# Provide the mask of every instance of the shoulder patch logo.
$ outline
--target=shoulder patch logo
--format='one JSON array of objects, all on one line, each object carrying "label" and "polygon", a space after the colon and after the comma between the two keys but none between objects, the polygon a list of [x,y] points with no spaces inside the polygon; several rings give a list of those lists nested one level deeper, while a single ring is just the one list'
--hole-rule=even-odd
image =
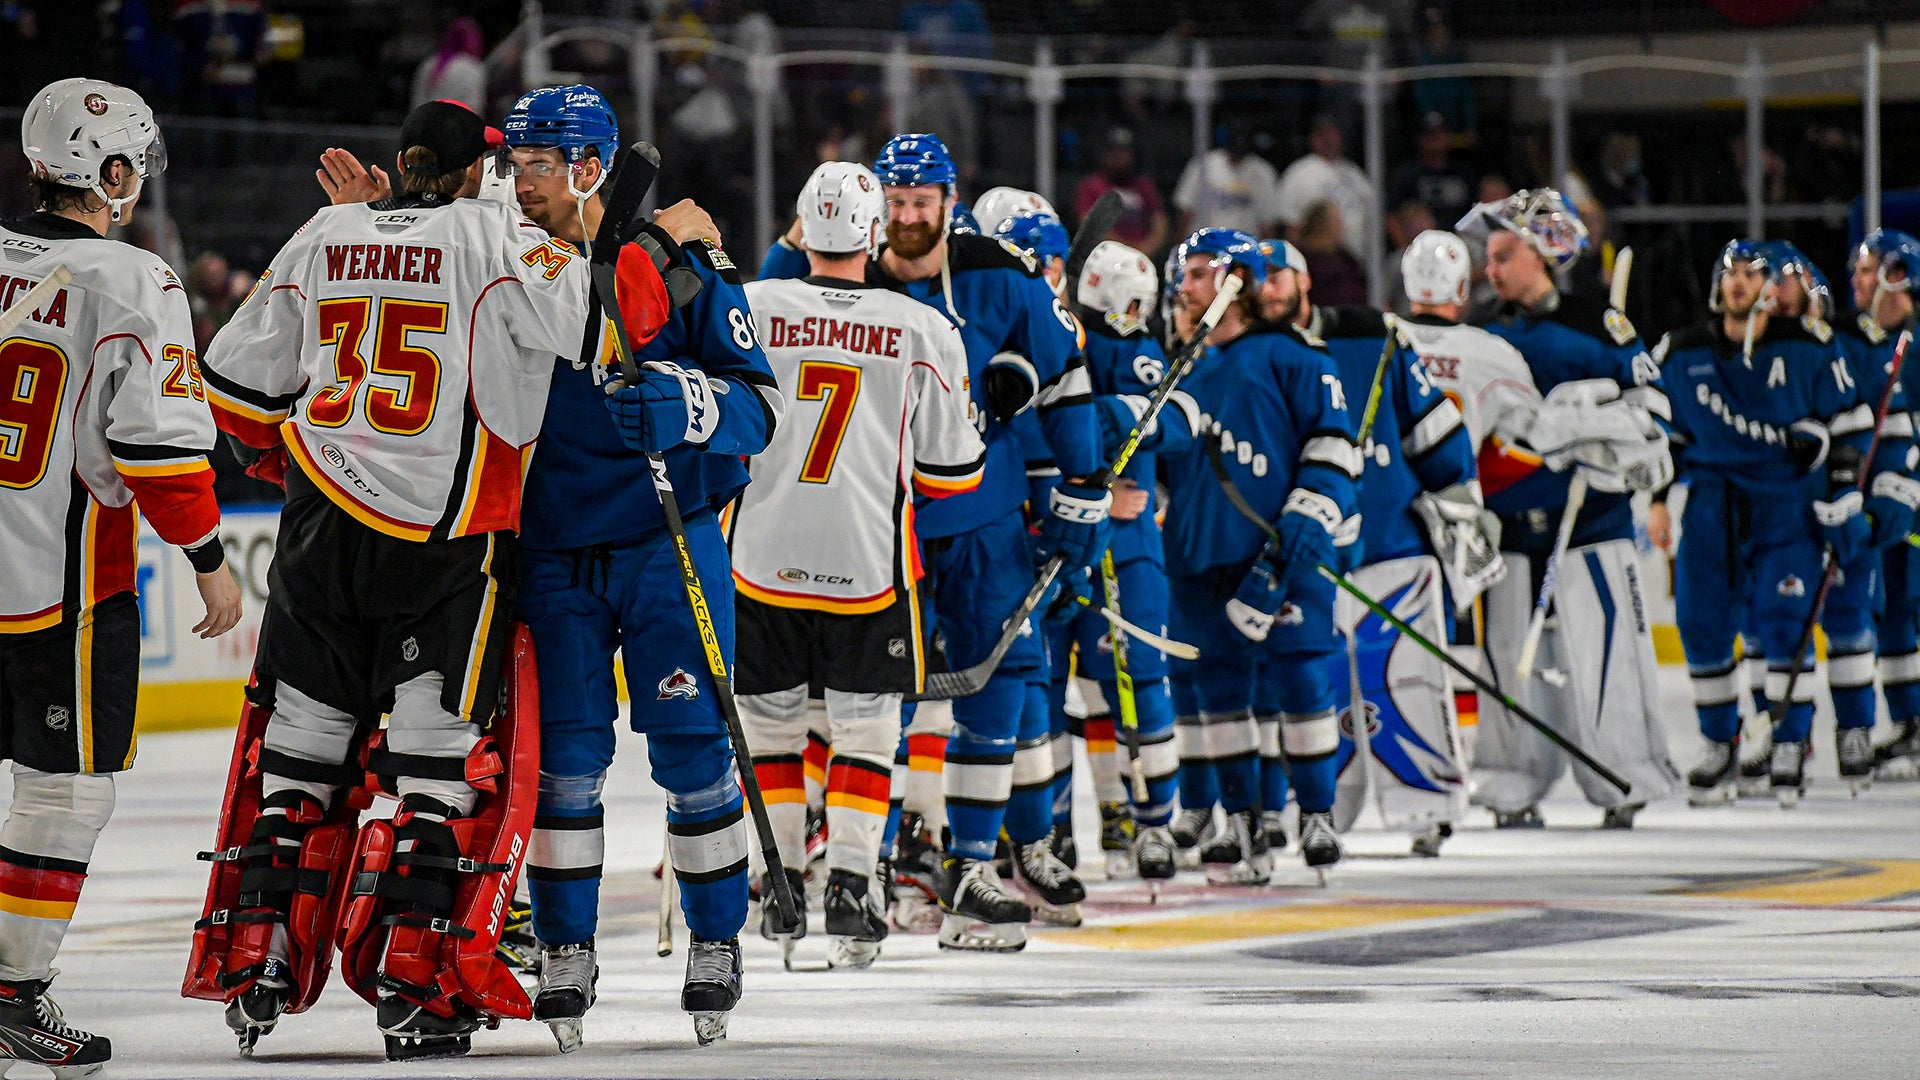
[{"label": "shoulder patch logo", "polygon": [[1830,342],[1833,334],[1831,327],[1823,320],[1813,315],[1806,315],[1801,318],[1801,325],[1810,335],[1823,344]]},{"label": "shoulder patch logo", "polygon": [[721,247],[707,242],[705,246],[711,266],[717,271],[737,269],[735,265],[725,251]]},{"label": "shoulder patch logo", "polygon": [[1005,239],[996,240],[1003,249],[1021,261],[1029,274],[1038,273],[1038,265],[1033,255],[1029,252],[1017,246]]},{"label": "shoulder patch logo", "polygon": [[1625,345],[1637,337],[1637,332],[1626,316],[1617,309],[1607,308],[1603,321],[1606,329],[1617,345]]},{"label": "shoulder patch logo", "polygon": [[163,292],[171,288],[178,289],[183,287],[180,280],[172,269],[163,264],[157,264],[148,267],[149,273]]},{"label": "shoulder patch logo", "polygon": [[675,698],[683,698],[689,700],[697,699],[700,693],[695,679],[682,668],[677,668],[674,672],[661,680],[658,686],[658,700],[666,701]]},{"label": "shoulder patch logo", "polygon": [[1889,337],[1888,333],[1871,314],[1863,312],[1857,315],[1856,319],[1857,325],[1866,340],[1875,345],[1884,343]]}]

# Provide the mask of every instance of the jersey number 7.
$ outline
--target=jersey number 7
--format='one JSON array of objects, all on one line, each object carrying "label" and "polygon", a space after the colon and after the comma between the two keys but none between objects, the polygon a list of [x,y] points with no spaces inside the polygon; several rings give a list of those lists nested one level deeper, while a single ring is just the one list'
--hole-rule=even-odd
[{"label": "jersey number 7", "polygon": [[859,367],[824,361],[804,361],[800,366],[800,377],[797,397],[801,400],[822,400],[824,405],[800,475],[801,482],[829,483],[837,456],[848,429],[852,411],[858,399],[862,372]]}]

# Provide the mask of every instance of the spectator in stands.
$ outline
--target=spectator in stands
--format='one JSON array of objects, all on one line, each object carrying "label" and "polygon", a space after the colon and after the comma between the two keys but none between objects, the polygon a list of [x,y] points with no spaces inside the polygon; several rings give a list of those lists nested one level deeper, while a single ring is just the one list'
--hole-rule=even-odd
[{"label": "spectator in stands", "polygon": [[189,110],[221,116],[251,116],[255,113],[258,67],[262,54],[268,6],[261,0],[174,0],[174,30],[180,46],[183,71],[183,94]]},{"label": "spectator in stands", "polygon": [[1594,197],[1603,207],[1648,205],[1651,200],[1648,180],[1644,173],[1640,141],[1637,135],[1612,130],[1603,139],[1598,156],[1598,167],[1592,172],[1591,183]]},{"label": "spectator in stands", "polygon": [[[1385,259],[1383,270],[1386,281],[1384,292],[1387,306],[1402,316],[1411,314],[1410,302],[1405,292],[1401,263],[1406,247],[1422,232],[1442,227],[1432,210],[1423,202],[1416,199],[1400,203],[1388,213],[1386,220],[1387,239],[1393,250]],[[1456,218],[1446,221],[1445,227],[1450,231]]]},{"label": "spectator in stands", "polygon": [[1364,267],[1343,240],[1347,232],[1342,221],[1342,210],[1333,200],[1324,200],[1308,206],[1296,231],[1295,242],[1305,256],[1313,283],[1313,302],[1324,305],[1365,304],[1369,298]]},{"label": "spectator in stands", "polygon": [[1117,191],[1124,202],[1125,211],[1110,234],[1112,238],[1156,257],[1168,240],[1168,214],[1157,185],[1139,169],[1133,131],[1117,126],[1108,132],[1098,171],[1082,180],[1075,190],[1074,213],[1082,219],[1106,191]]},{"label": "spectator in stands", "polygon": [[197,351],[204,353],[214,336],[230,319],[254,284],[253,274],[233,271],[225,255],[209,250],[197,257],[186,274],[185,283],[192,319]]},{"label": "spectator in stands", "polygon": [[1472,207],[1473,184],[1472,173],[1452,159],[1454,137],[1444,116],[1438,112],[1429,112],[1423,119],[1417,141],[1416,157],[1397,169],[1388,188],[1387,205],[1396,207],[1410,200],[1418,200],[1431,208],[1431,217],[1451,223],[1456,221]]},{"label": "spectator in stands", "polygon": [[[1419,78],[1411,84],[1414,104],[1418,114],[1439,113],[1452,131],[1464,134],[1469,144],[1477,139],[1477,110],[1473,84],[1467,77],[1449,76]],[[1418,43],[1414,51],[1414,61],[1417,66],[1436,66],[1463,63],[1466,57],[1453,40],[1443,11],[1437,7],[1428,7],[1422,12]]]},{"label": "spectator in stands", "polygon": [[[989,23],[984,9],[978,0],[911,0],[901,10],[898,28],[907,35],[911,43],[935,55],[986,58],[992,55],[992,41]],[[977,73],[964,76],[962,80],[970,94],[977,96],[986,88],[985,76]]]},{"label": "spectator in stands", "polygon": [[[1146,124],[1155,112],[1165,112],[1185,106],[1185,84],[1180,80],[1128,75],[1121,83],[1121,92],[1124,106],[1137,124]],[[1168,30],[1146,48],[1128,54],[1123,58],[1127,63],[1160,66],[1179,69],[1187,67],[1191,61],[1191,43],[1196,31],[1196,25],[1183,3],[1176,9],[1178,13]]]},{"label": "spectator in stands", "polygon": [[1338,123],[1329,115],[1323,114],[1315,118],[1308,134],[1308,152],[1291,164],[1279,178],[1277,217],[1288,228],[1290,238],[1305,250],[1300,233],[1305,227],[1308,213],[1317,203],[1332,202],[1338,210],[1338,220],[1345,222],[1340,241],[1352,255],[1362,251],[1371,221],[1374,190],[1365,172],[1343,156],[1344,138]]},{"label": "spectator in stands", "polygon": [[917,64],[913,67],[915,84],[908,108],[908,126],[910,130],[932,132],[940,136],[954,158],[963,192],[971,189],[981,163],[981,153],[976,106],[961,75],[938,67]]},{"label": "spectator in stands", "polygon": [[452,100],[484,113],[487,104],[484,39],[479,24],[472,18],[460,17],[447,24],[436,53],[422,60],[414,76],[411,100],[413,106],[436,100]]},{"label": "spectator in stands", "polygon": [[1184,237],[1199,228],[1213,227],[1239,229],[1255,236],[1272,235],[1271,227],[1279,218],[1279,181],[1272,164],[1251,152],[1251,135],[1244,129],[1233,127],[1217,132],[1217,147],[1189,162],[1177,184],[1173,201],[1179,213],[1178,234]]}]

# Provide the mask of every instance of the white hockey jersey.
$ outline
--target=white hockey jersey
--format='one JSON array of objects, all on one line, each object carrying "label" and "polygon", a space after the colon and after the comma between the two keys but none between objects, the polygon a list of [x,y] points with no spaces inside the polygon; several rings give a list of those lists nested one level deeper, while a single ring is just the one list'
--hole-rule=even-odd
[{"label": "white hockey jersey", "polygon": [[263,449],[284,441],[294,462],[333,502],[376,531],[411,540],[450,538],[518,527],[523,470],[542,420],[555,356],[574,357],[582,350],[589,289],[587,262],[581,254],[495,201],[406,198],[323,208],[284,247],[203,360],[208,392],[222,428]]},{"label": "white hockey jersey", "polygon": [[1480,327],[1446,323],[1430,317],[1414,316],[1397,323],[1403,337],[1421,358],[1432,381],[1459,409],[1475,445],[1478,474],[1484,491],[1494,492],[1541,467],[1542,459],[1518,444],[1544,400],[1523,355],[1509,343]]},{"label": "white hockey jersey", "polygon": [[818,279],[757,281],[746,286],[757,333],[790,409],[766,451],[749,462],[753,481],[726,523],[732,547],[734,578],[741,594],[768,604],[853,615],[883,610],[909,592],[922,573],[912,519],[914,494],[940,498],[977,488],[985,465],[985,448],[972,419],[965,352],[957,329],[930,307],[884,288]]},{"label": "white hockey jersey", "polygon": [[45,301],[0,344],[0,633],[23,633],[55,626],[63,616],[135,587],[135,500],[164,541],[193,548],[216,536],[220,519],[207,457],[216,433],[202,387],[186,294],[179,280],[159,257],[127,244],[102,238],[85,224],[48,214],[36,214],[0,227],[0,308],[10,308],[59,265],[72,272],[71,281]]}]

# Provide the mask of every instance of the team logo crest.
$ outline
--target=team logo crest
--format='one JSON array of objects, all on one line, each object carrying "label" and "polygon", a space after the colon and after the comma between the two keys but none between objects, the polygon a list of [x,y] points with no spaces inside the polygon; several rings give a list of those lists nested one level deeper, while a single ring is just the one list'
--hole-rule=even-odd
[{"label": "team logo crest", "polygon": [[1278,614],[1276,621],[1277,625],[1286,626],[1304,625],[1304,612],[1300,607],[1291,602],[1285,602]]},{"label": "team logo crest", "polygon": [[419,656],[420,651],[416,637],[409,637],[402,643],[401,654],[404,661],[409,662],[415,661]]},{"label": "team logo crest", "polygon": [[683,698],[689,700],[698,699],[699,691],[695,679],[683,669],[677,668],[673,673],[662,679],[658,685],[658,693],[657,700],[670,700],[674,698]]},{"label": "team logo crest", "polygon": [[1778,583],[1777,594],[1783,597],[1801,597],[1807,594],[1805,584],[1798,576],[1789,574]]},{"label": "team logo crest", "polygon": [[[1371,701],[1363,699],[1362,703],[1367,737],[1369,741],[1381,732],[1382,726],[1379,716],[1379,706]],[[1341,732],[1351,741],[1357,741],[1353,719],[1354,709],[1350,706],[1340,711],[1338,720]]]},{"label": "team logo crest", "polygon": [[60,705],[49,706],[45,716],[45,723],[48,728],[55,731],[64,731],[68,729],[70,722],[70,713],[67,707]]},{"label": "team logo crest", "polygon": [[97,116],[105,115],[109,106],[107,99],[99,93],[90,93],[83,100],[83,107],[91,114]]},{"label": "team logo crest", "polygon": [[1604,316],[1603,321],[1606,329],[1617,345],[1625,345],[1637,337],[1637,332],[1626,316],[1617,309],[1608,308]]}]

